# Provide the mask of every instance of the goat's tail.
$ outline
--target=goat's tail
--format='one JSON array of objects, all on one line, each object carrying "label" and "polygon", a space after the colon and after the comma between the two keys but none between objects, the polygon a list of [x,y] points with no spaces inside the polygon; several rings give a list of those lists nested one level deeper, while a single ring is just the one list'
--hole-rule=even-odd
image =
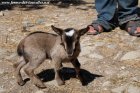
[{"label": "goat's tail", "polygon": [[17,47],[17,52],[18,56],[22,56],[27,64],[28,61],[29,63],[29,61],[24,51],[24,38],[19,44]]},{"label": "goat's tail", "polygon": [[22,40],[17,47],[17,53],[19,56],[23,56],[24,54],[24,48],[23,41],[25,40]]}]

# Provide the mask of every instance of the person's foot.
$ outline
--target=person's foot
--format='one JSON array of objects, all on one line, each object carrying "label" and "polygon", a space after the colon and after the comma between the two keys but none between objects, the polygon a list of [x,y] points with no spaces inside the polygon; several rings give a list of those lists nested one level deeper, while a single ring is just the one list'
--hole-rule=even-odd
[{"label": "person's foot", "polygon": [[140,36],[140,21],[130,21],[126,24],[125,29],[130,35],[135,36]]},{"label": "person's foot", "polygon": [[102,26],[98,24],[91,24],[93,25],[89,25],[89,29],[87,33],[89,35],[95,35],[99,34],[104,31],[104,30]]}]

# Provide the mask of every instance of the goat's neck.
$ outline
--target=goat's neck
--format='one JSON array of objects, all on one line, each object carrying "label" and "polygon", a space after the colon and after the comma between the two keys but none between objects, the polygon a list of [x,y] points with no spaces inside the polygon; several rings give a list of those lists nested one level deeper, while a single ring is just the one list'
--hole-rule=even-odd
[{"label": "goat's neck", "polygon": [[56,38],[56,42],[57,44],[61,44],[62,43],[61,36],[58,35]]}]

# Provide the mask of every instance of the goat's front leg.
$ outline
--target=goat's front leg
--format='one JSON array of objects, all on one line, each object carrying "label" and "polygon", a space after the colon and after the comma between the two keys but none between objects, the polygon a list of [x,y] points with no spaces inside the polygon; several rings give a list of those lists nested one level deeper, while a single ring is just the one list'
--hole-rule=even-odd
[{"label": "goat's front leg", "polygon": [[83,78],[81,76],[80,70],[80,66],[81,66],[78,59],[73,60],[71,61],[74,67],[75,67],[76,73],[76,77],[80,79],[81,82],[83,82]]},{"label": "goat's front leg", "polygon": [[54,64],[55,76],[55,80],[56,80],[58,85],[61,86],[59,85],[64,85],[66,83],[61,79],[60,75],[60,72],[62,67],[62,63],[59,59],[59,61],[57,60],[53,60]]}]

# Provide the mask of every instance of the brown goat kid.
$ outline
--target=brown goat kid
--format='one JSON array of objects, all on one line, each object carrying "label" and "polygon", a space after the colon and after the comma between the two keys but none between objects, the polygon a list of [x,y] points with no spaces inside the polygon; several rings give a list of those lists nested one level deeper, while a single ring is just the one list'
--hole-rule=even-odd
[{"label": "brown goat kid", "polygon": [[24,70],[31,80],[36,86],[40,88],[44,88],[46,87],[40,79],[34,74],[34,70],[46,59],[51,59],[54,65],[55,75],[55,80],[57,81],[58,85],[63,85],[64,83],[64,82],[60,77],[60,70],[62,67],[62,63],[65,62],[71,62],[75,68],[76,72],[77,76],[78,74],[79,79],[81,78],[79,74],[80,68],[80,64],[77,58],[80,52],[80,42],[79,44],[80,37],[86,33],[88,28],[83,28],[85,29],[78,30],[71,28],[65,29],[57,28],[53,26],[52,27],[52,28],[58,35],[42,32],[36,32],[32,33],[26,37],[19,43],[17,51],[19,56],[20,56],[20,59],[18,63],[14,64],[17,81],[20,86],[24,85],[25,83],[22,78],[20,71],[22,67],[28,63],[29,63]]}]

